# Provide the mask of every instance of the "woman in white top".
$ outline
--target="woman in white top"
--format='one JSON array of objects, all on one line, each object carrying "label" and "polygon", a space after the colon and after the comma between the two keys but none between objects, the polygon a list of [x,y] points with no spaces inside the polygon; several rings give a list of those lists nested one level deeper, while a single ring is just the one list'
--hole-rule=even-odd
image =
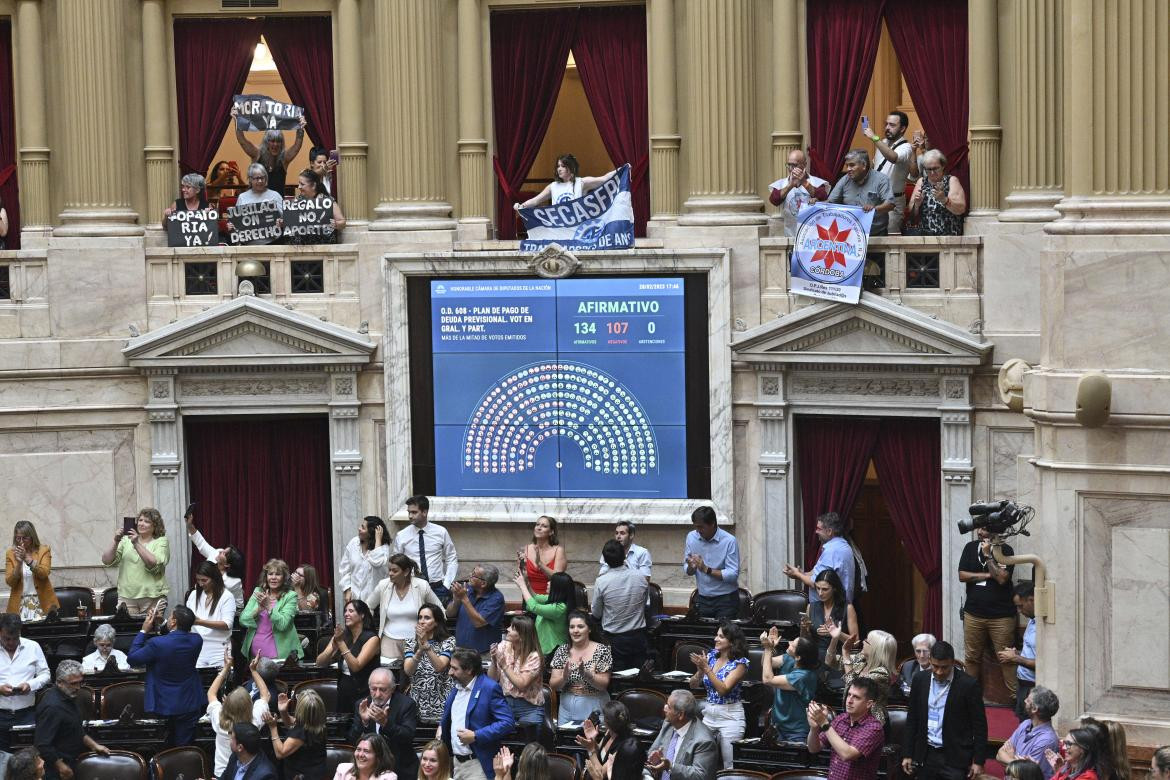
[{"label": "woman in white top", "polygon": [[404,658],[406,640],[416,636],[416,624],[418,611],[424,603],[430,603],[442,609],[442,605],[426,580],[413,576],[417,571],[417,563],[399,552],[389,559],[388,576],[375,587],[374,600],[380,611],[379,635],[381,639],[381,653],[383,665],[391,660]]},{"label": "woman in white top", "polygon": [[226,590],[219,568],[210,560],[206,560],[197,567],[195,578],[196,586],[188,595],[186,605],[195,613],[196,619],[192,629],[203,637],[202,649],[196,664],[197,668],[217,667],[222,663],[225,648],[230,646],[231,632],[236,611],[235,599]]},{"label": "woman in white top", "polygon": [[224,665],[208,690],[206,712],[215,736],[214,777],[221,777],[232,754],[230,745],[233,727],[240,723],[251,723],[259,728],[263,723],[263,714],[267,712],[269,693],[266,685],[257,674],[253,676],[259,689],[260,697],[253,701],[244,686],[235,687],[221,703],[218,698],[218,693],[229,676],[233,664],[230,649],[221,655],[220,662]]},{"label": "woman in white top", "polygon": [[93,640],[95,651],[87,655],[81,661],[83,674],[96,674],[104,672],[111,657],[119,671],[127,671],[131,668],[128,662],[127,657],[123,652],[114,648],[114,643],[116,632],[113,626],[107,623],[103,623],[96,629]]},{"label": "woman in white top", "polygon": [[357,536],[350,540],[345,549],[340,562],[338,586],[343,591],[344,601],[359,600],[376,607],[376,602],[371,600],[375,586],[388,576],[387,567],[390,556],[393,552],[390,535],[383,521],[378,516],[367,516],[359,523]]},{"label": "woman in white top", "polygon": [[536,196],[522,203],[514,204],[514,209],[528,208],[549,202],[553,204],[582,197],[586,193],[597,188],[608,178],[615,173],[616,169],[600,177],[579,177],[579,163],[572,154],[566,154],[556,158],[555,179]]}]

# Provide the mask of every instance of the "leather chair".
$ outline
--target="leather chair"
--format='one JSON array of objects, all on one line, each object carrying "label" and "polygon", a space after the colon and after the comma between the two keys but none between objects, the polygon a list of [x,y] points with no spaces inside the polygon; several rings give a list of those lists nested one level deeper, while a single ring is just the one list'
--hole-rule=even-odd
[{"label": "leather chair", "polygon": [[689,640],[681,640],[675,644],[672,653],[672,669],[676,671],[684,671],[692,674],[696,671],[696,667],[691,661],[689,657],[691,653],[699,653],[705,655],[711,649],[712,645],[704,644]]},{"label": "leather chair", "polygon": [[[745,588],[740,587],[737,592],[738,598],[738,605],[736,619],[747,621],[751,620],[753,616],[753,603],[752,594]],[[688,617],[695,618],[697,614],[695,602],[697,598],[697,588],[691,592],[688,608]]]},{"label": "leather chair", "polygon": [[905,737],[905,729],[908,707],[887,705],[887,723],[885,727],[885,745],[882,752],[882,762],[885,766],[887,777],[892,778],[902,777],[901,762],[903,746]]},{"label": "leather chair", "polygon": [[319,678],[305,681],[294,686],[292,694],[295,697],[306,691],[315,691],[322,699],[327,713],[338,713],[338,702],[337,683],[336,679]]},{"label": "leather chair", "polygon": [[578,772],[576,760],[571,756],[565,754],[553,752],[549,752],[547,755],[549,770],[549,780],[577,780],[578,776]]},{"label": "leather chair", "polygon": [[354,759],[354,748],[348,744],[329,744],[326,748],[326,764],[324,777],[333,777],[338,766],[343,763],[353,763]]},{"label": "leather chair", "polygon": [[83,603],[92,615],[95,609],[95,601],[93,589],[76,586],[54,587],[54,592],[60,604],[58,614],[62,617],[77,617],[78,606]]},{"label": "leather chair", "polygon": [[101,719],[117,719],[128,704],[135,718],[142,718],[145,711],[144,698],[144,691],[145,685],[143,681],[133,680],[108,685],[101,690]]},{"label": "leather chair", "polygon": [[147,780],[147,763],[138,753],[113,749],[108,757],[93,753],[85,753],[80,757],[74,770],[75,780]]},{"label": "leather chair", "polygon": [[177,780],[181,777],[186,778],[204,778],[209,776],[211,769],[206,753],[200,747],[190,746],[181,746],[162,750],[154,755],[150,762],[151,776],[152,780]]},{"label": "leather chair", "polygon": [[808,596],[804,591],[787,589],[767,591],[755,595],[753,599],[753,616],[755,622],[762,623],[772,620],[788,621],[798,628],[800,623],[800,616],[808,607]]},{"label": "leather chair", "polygon": [[97,715],[97,691],[93,688],[87,685],[82,685],[76,698],[77,703],[82,720],[86,721],[96,719]]},{"label": "leather chair", "polygon": [[112,615],[116,613],[118,596],[117,587],[110,587],[103,591],[100,598],[99,609],[99,614],[106,615]]},{"label": "leather chair", "polygon": [[623,692],[617,696],[617,700],[625,705],[630,715],[631,722],[640,727],[649,729],[656,732],[661,727],[663,718],[663,707],[666,703],[668,697],[660,691],[646,689],[630,689]]},{"label": "leather chair", "polygon": [[822,780],[828,776],[827,771],[822,771],[814,769],[800,769],[796,770],[787,770],[775,773],[771,775],[770,780]]},{"label": "leather chair", "polygon": [[588,594],[586,586],[581,582],[575,580],[573,581],[577,604],[577,608],[587,612],[590,610]]},{"label": "leather chair", "polygon": [[720,769],[714,777],[726,780],[770,780],[771,776],[769,773],[757,770],[731,768],[733,769]]},{"label": "leather chair", "polygon": [[658,616],[663,614],[664,605],[662,589],[661,586],[653,582],[648,582],[648,603],[646,609],[647,630],[652,630],[657,627],[660,622]]}]

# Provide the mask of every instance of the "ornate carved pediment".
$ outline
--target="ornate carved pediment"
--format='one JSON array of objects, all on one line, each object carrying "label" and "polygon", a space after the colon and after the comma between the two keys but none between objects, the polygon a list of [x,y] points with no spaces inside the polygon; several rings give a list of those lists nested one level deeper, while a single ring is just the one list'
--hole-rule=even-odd
[{"label": "ornate carved pediment", "polygon": [[776,363],[932,366],[977,366],[984,362],[992,348],[991,344],[977,340],[963,329],[868,293],[864,293],[857,305],[826,302],[804,308],[744,333],[732,343],[733,359],[750,363]]},{"label": "ornate carved pediment", "polygon": [[159,329],[132,339],[123,352],[131,365],[146,368],[169,368],[197,370],[235,366],[313,366],[365,364],[369,361],[377,346],[364,335],[285,308],[269,301],[251,296],[241,296]]}]

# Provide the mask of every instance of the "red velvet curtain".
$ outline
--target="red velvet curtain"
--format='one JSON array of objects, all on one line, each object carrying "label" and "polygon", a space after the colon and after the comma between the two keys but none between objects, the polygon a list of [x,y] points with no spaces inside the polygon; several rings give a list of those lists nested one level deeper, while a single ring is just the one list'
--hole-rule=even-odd
[{"label": "red velvet curtain", "polygon": [[797,416],[795,431],[796,460],[799,478],[805,541],[805,568],[811,567],[816,561],[820,544],[815,532],[816,518],[826,512],[836,512],[847,521],[856,503],[879,434],[880,424],[877,420],[807,416]]},{"label": "red velvet curtain", "polygon": [[15,112],[12,55],[12,35],[11,22],[7,19],[0,21],[0,199],[8,217],[8,232],[4,242],[8,249],[20,249],[20,213],[18,183],[16,172],[17,156],[15,141]]},{"label": "red velvet curtain", "polygon": [[807,4],[807,33],[811,163],[813,173],[832,182],[836,180],[856,128],[873,71],[881,30],[881,19],[885,0],[817,0]]},{"label": "red velvet curtain", "polygon": [[233,96],[240,93],[246,82],[254,51],[265,22],[261,19],[234,18],[230,19],[193,18],[174,20],[175,63],[179,132],[179,163],[182,174],[193,172],[205,175],[220,144],[229,118]]},{"label": "red velvet curtain", "polygon": [[948,170],[959,179],[971,202],[968,150],[968,36],[966,0],[888,0],[885,9],[885,17],[895,51],[918,116],[932,145],[941,150],[948,160]]},{"label": "red velvet curtain", "polygon": [[493,161],[497,180],[497,232],[500,239],[516,238],[516,219],[513,208],[526,175],[531,168],[545,136],[555,105],[577,23],[577,8],[562,9],[534,11],[496,11],[491,14],[491,56],[494,122],[497,153]]},{"label": "red velvet curtain", "polygon": [[650,212],[647,86],[647,60],[645,6],[601,7],[581,10],[572,48],[584,90],[605,147],[612,160],[619,165],[631,163],[631,185],[636,235],[643,237]]},{"label": "red velvet curtain", "polygon": [[305,108],[308,135],[313,144],[331,150],[336,148],[332,37],[330,16],[318,17],[270,17],[264,21],[263,33],[291,102]]},{"label": "red velvet curtain", "polygon": [[928,586],[923,621],[923,631],[942,638],[942,612],[940,442],[939,424],[937,420],[889,419],[882,421],[874,460],[881,491],[900,539]]},{"label": "red velvet curtain", "polygon": [[197,525],[213,546],[235,545],[243,552],[246,561],[245,590],[256,585],[264,563],[272,557],[284,559],[291,568],[307,562],[317,569],[323,585],[331,584],[333,575],[331,493],[328,422],[325,417],[300,417],[273,419],[198,418],[189,416],[184,422],[188,477],[191,499],[198,502],[196,511]]}]

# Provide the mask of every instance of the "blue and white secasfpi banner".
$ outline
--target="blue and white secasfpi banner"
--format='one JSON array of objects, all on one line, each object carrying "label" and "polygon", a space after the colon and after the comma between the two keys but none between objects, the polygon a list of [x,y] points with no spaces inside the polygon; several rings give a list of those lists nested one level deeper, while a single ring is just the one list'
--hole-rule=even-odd
[{"label": "blue and white secasfpi banner", "polygon": [[567,249],[632,249],[634,245],[634,219],[630,189],[630,164],[625,164],[597,188],[579,198],[564,201],[546,206],[518,209],[525,224],[528,236],[520,245],[520,252],[537,252],[546,245],[556,243]]},{"label": "blue and white secasfpi banner", "polygon": [[867,212],[858,207],[827,203],[818,203],[800,210],[790,265],[790,290],[795,293],[838,302],[858,303],[866,259],[868,236],[873,217],[872,210]]}]

